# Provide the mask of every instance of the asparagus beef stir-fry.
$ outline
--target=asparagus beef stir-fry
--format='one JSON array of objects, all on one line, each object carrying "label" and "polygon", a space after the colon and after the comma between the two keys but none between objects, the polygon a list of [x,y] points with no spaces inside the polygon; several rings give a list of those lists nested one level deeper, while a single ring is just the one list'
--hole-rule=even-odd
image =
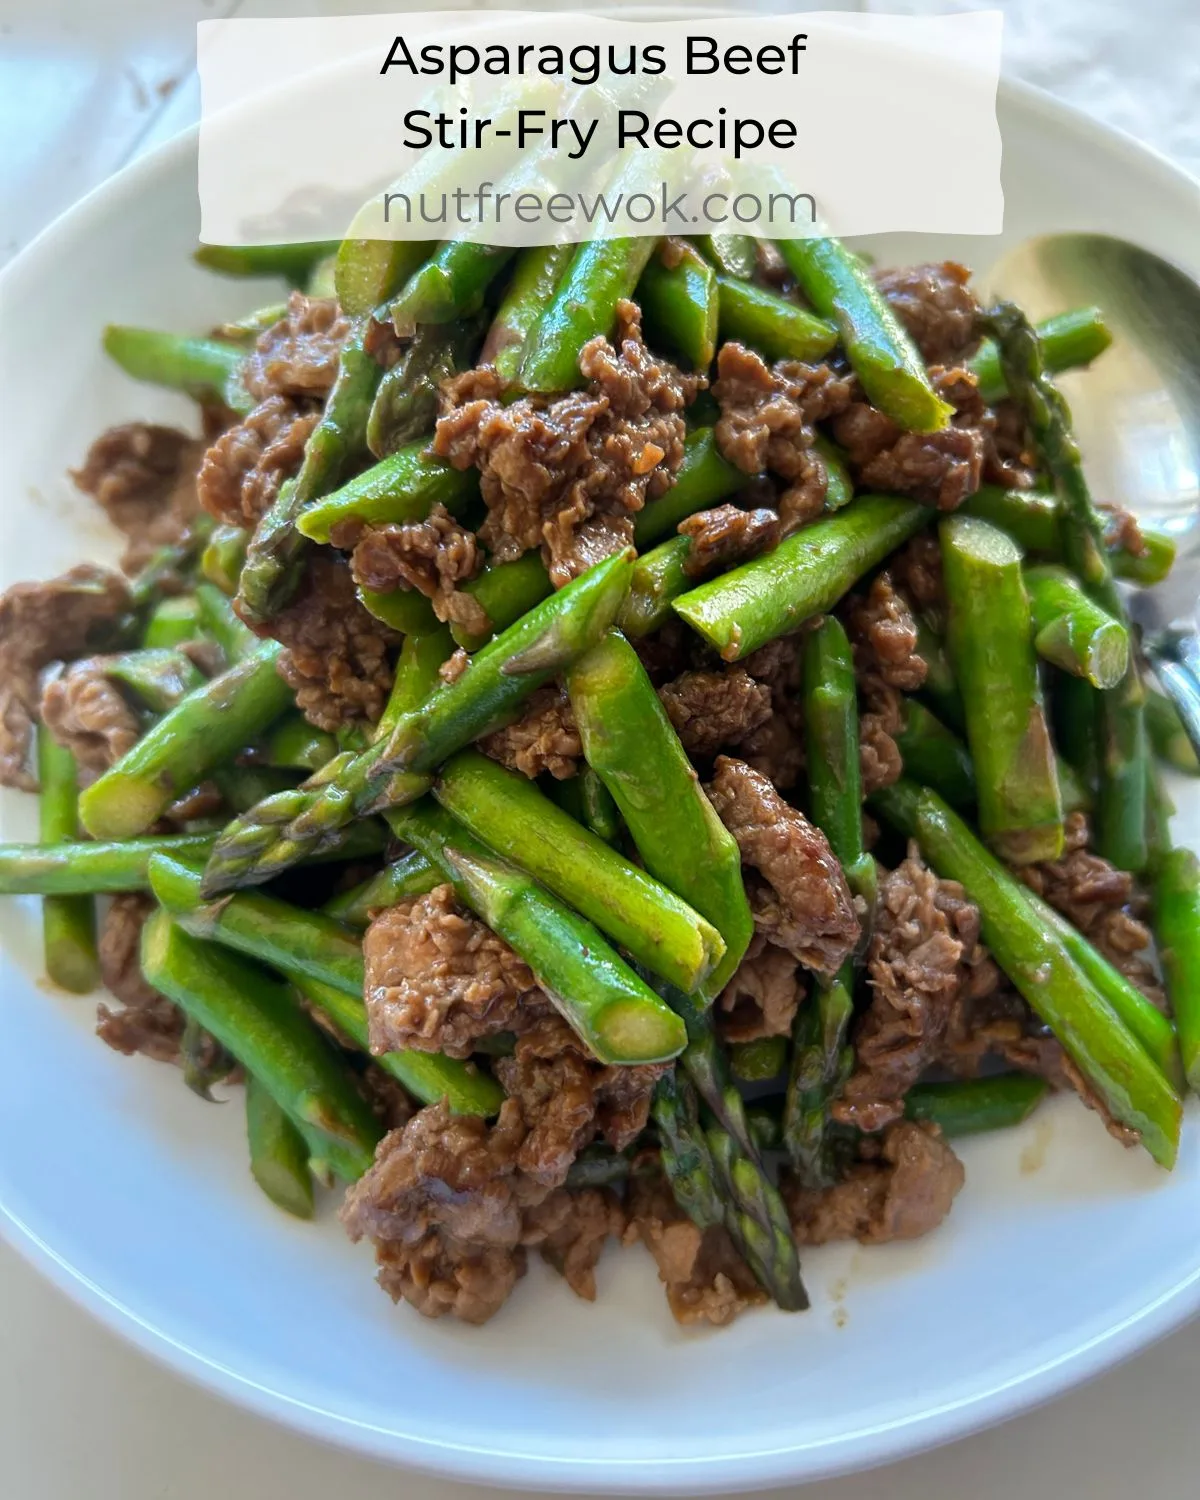
[{"label": "asparagus beef stir-fry", "polygon": [[0,776],[40,795],[40,844],[0,847],[0,892],[41,897],[48,976],[70,992],[107,987],[97,1030],[113,1049],[176,1064],[193,1091],[243,1087],[252,1176],[281,1209],[310,1216],[316,1183],[341,1185],[346,1231],[373,1244],[383,1288],[426,1314],[484,1322],[506,1301],[534,1248],[588,1300],[606,1240],[645,1243],[679,1321],[724,1324],[749,1305],[807,1306],[799,1249],[841,1238],[875,1243],[932,1232],[964,1186],[954,1138],[1022,1121],[1050,1089],[1073,1093],[1115,1137],[1172,1167],[1186,1087],[1200,1087],[1200,874],[1194,855],[1170,846],[1160,766],[1200,770],[1171,708],[1146,678],[1118,581],[1157,582],[1172,564],[1171,543],[1091,500],[1054,372],[1090,362],[1109,340],[1098,310],[1069,311],[1036,328],[1011,304],[982,310],[956,263],[877,273],[834,239],[770,245],[713,236],[506,251],[368,243],[200,254],[224,272],[275,270],[306,291],[199,337],[112,327],[105,346],[125,372],[193,395],[203,437],[134,422],[99,436],[73,476],[128,540],[120,572],[88,564],[0,599]]}]

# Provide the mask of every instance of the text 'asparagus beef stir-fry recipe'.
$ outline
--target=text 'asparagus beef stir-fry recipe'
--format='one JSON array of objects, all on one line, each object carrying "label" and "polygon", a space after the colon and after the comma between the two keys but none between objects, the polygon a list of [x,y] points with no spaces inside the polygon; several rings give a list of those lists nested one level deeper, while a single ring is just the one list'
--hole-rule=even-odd
[{"label": "text 'asparagus beef stir-fry recipe'", "polygon": [[108,989],[96,1029],[113,1049],[174,1064],[198,1096],[244,1097],[250,1172],[280,1209],[310,1217],[315,1185],[338,1187],[346,1232],[373,1245],[381,1287],[425,1314],[483,1323],[505,1303],[534,1249],[587,1300],[608,1239],[649,1249],[677,1320],[723,1324],[754,1304],[807,1307],[800,1252],[831,1240],[909,1240],[936,1230],[965,1186],[955,1138],[1020,1122],[1053,1090],[1075,1094],[1103,1129],[1172,1168],[1186,1089],[1200,1087],[1200,872],[1193,854],[1171,847],[1160,766],[1200,771],[1171,708],[1146,675],[1117,581],[1163,579],[1173,545],[1091,498],[1054,374],[1101,356],[1109,338],[1099,309],[1069,309],[1035,328],[1014,305],[982,308],[955,262],[880,272],[833,238],[773,243],[717,234],[511,249],[366,241],[197,252],[215,272],[283,276],[288,299],[203,333],[110,327],[105,348],[126,373],[194,396],[202,437],[137,421],[99,435],[73,477],[128,540],[120,571],[86,563],[0,598],[0,777],[40,797],[40,843],[0,846],[0,892],[41,898],[47,975],[62,990]]}]

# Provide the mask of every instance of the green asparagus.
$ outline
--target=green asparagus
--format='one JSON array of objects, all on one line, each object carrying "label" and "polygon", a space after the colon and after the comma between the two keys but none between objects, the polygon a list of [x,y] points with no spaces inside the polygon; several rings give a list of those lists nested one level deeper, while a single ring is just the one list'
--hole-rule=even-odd
[{"label": "green asparagus", "polygon": [[181,390],[201,401],[223,404],[239,414],[246,415],[256,404],[242,383],[241,374],[245,351],[236,344],[209,338],[192,337],[110,324],[102,335],[105,352],[129,375],[137,380]]},{"label": "green asparagus", "polygon": [[1049,1091],[1045,1080],[1028,1074],[1012,1073],[985,1078],[916,1084],[904,1098],[907,1118],[937,1125],[946,1137],[953,1138],[1007,1128],[1020,1124],[1031,1115]]},{"label": "green asparagus", "polygon": [[720,456],[712,427],[697,427],[687,435],[682,463],[669,490],[658,499],[650,501],[634,518],[634,541],[640,551],[674,533],[680,521],[697,512],[715,505],[734,494],[746,484],[747,476]]},{"label": "green asparagus", "polygon": [[325,914],[352,929],[362,930],[368,926],[373,913],[386,909],[408,898],[424,894],[443,883],[443,876],[423,854],[413,851],[391,863],[359,885],[332,898],[323,908]]},{"label": "green asparagus", "polygon": [[427,801],[388,812],[389,827],[440,867],[462,900],[525,960],[540,985],[593,1054],[605,1064],[630,1064],[661,1061],[678,1055],[687,1041],[683,1024],[670,1008],[632,971],[592,924],[535,883],[528,875],[494,856],[445,810]]},{"label": "green asparagus", "polygon": [[264,1086],[250,1073],[245,1078],[245,1109],[251,1173],[264,1194],[278,1207],[298,1218],[311,1218],[314,1210],[313,1182],[309,1167],[309,1149],[297,1126]]},{"label": "green asparagus", "polygon": [[1049,564],[1025,570],[1025,582],[1033,622],[1035,647],[1039,655],[1065,672],[1087,679],[1097,689],[1115,688],[1128,670],[1130,651],[1129,636],[1125,626],[1094,602],[1066,569]]},{"label": "green asparagus", "polygon": [[[42,902],[43,949],[46,975],[54,984],[72,993],[85,994],[95,989],[100,979],[96,942],[96,917],[94,900],[90,894],[44,895]],[[39,836],[46,845],[75,837],[78,830],[78,792],[76,759],[70,749],[57,744],[47,727],[39,725],[37,733],[37,767],[40,790],[39,811]]]},{"label": "green asparagus", "polygon": [[868,265],[836,239],[810,239],[780,242],[780,252],[815,311],[837,327],[842,346],[872,405],[885,413],[905,429],[929,433],[945,426],[953,409],[936,394],[916,346],[877,287]]},{"label": "green asparagus", "polygon": [[[1084,307],[1053,316],[1036,325],[1047,371],[1055,373],[1086,365],[1106,350],[1112,342],[1112,336],[1105,323],[1100,308]],[[978,380],[980,396],[988,405],[994,405],[1008,394],[1008,387],[999,349],[994,341],[986,340],[968,364]]]},{"label": "green asparagus", "polygon": [[795,301],[743,280],[722,275],[718,278],[720,331],[722,339],[738,339],[770,360],[817,361],[830,352],[838,341],[838,331],[833,325],[798,305]]},{"label": "green asparagus", "polygon": [[965,707],[968,742],[976,771],[980,827],[985,839],[1009,862],[1022,864],[1057,858],[1063,850],[1063,811],[1053,747],[1045,715],[1031,633],[1029,601],[1022,580],[1020,550],[1004,532],[971,517],[953,517],[941,523],[941,547],[949,614],[947,644]]},{"label": "green asparagus", "polygon": [[1187,1081],[1193,1092],[1200,1092],[1200,861],[1189,849],[1174,849],[1165,855],[1156,873],[1153,888],[1154,918],[1160,957],[1178,1033],[1180,1049]]},{"label": "green asparagus", "polygon": [[586,758],[613,796],[647,871],[682,898],[713,925],[725,943],[725,954],[704,986],[702,994],[710,1000],[724,987],[740,962],[752,935],[753,924],[742,880],[740,852],[709,801],[636,653],[624,638],[614,631],[569,669],[567,683]]},{"label": "green asparagus", "polygon": [[443,767],[433,791],[439,802],[483,843],[533,876],[546,888],[581,913],[642,964],[688,993],[697,988],[724,954],[725,944],[711,924],[661,883],[631,863],[553,803],[531,782],[473,750],[462,751]]},{"label": "green asparagus", "polygon": [[276,671],[280,645],[268,640],[241,661],[187,696],[80,796],[80,810],[85,829],[96,839],[128,838],[147,829],[176,798],[202,780],[209,771],[231,757],[281,713],[290,700],[290,692]]},{"label": "green asparagus", "polygon": [[490,564],[474,579],[463,585],[463,591],[475,597],[489,618],[491,629],[483,635],[474,635],[460,624],[453,624],[451,630],[456,644],[471,652],[478,650],[496,632],[508,628],[553,591],[548,572],[539,551],[533,550],[511,562]]},{"label": "green asparagus", "polygon": [[727,662],[741,659],[769,641],[797,628],[814,615],[827,612],[862,575],[929,522],[932,512],[912,502],[888,496],[865,495],[840,512],[819,519],[785,539],[778,547],[689,591],[673,602],[674,612],[701,635]]},{"label": "green asparagus", "polygon": [[151,611],[144,626],[141,643],[144,648],[155,650],[172,650],[196,637],[200,629],[198,605],[194,595],[184,595],[161,600]]},{"label": "green asparagus", "polygon": [[298,288],[306,287],[314,265],[337,251],[338,242],[316,241],[278,245],[230,246],[203,244],[194,253],[194,261],[206,269],[234,277],[279,276]]},{"label": "green asparagus", "polygon": [[329,543],[334,527],[347,520],[373,524],[396,523],[423,519],[437,503],[456,515],[478,494],[478,473],[473,470],[459,470],[429,456],[426,442],[410,444],[377,463],[307,509],[296,524],[302,535],[315,542]]},{"label": "green asparagus", "polygon": [[526,341],[554,294],[560,280],[575,251],[573,244],[523,248],[518,254],[514,270],[486,337],[479,363],[492,366],[505,386],[511,386],[516,382]]},{"label": "green asparagus", "polygon": [[974,808],[977,794],[974,765],[966,746],[961,739],[917,699],[906,699],[902,706],[903,721],[895,742],[900,752],[906,776],[938,792],[957,811]]},{"label": "green asparagus", "polygon": [[647,338],[653,346],[681,356],[692,369],[702,373],[708,370],[716,351],[718,306],[716,273],[697,249],[683,241],[669,239],[647,263],[636,288],[636,300],[641,308]]},{"label": "green asparagus", "polygon": [[1158,759],[1175,769],[1191,776],[1200,775],[1200,761],[1172,701],[1158,690],[1148,690],[1146,701],[1146,727],[1151,746]]},{"label": "green asparagus", "polygon": [[470,240],[449,240],[442,243],[431,257],[411,274],[388,308],[388,314],[399,337],[410,337],[421,325],[447,323],[478,311],[489,287],[515,253],[514,248],[493,246]]}]

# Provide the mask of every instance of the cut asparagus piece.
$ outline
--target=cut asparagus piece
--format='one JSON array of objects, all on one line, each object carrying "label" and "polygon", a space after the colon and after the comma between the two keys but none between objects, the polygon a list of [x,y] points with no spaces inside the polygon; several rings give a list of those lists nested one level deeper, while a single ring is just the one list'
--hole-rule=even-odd
[{"label": "cut asparagus piece", "polygon": [[1047,565],[1026,569],[1025,580],[1032,615],[1035,647],[1039,655],[1065,672],[1087,679],[1097,689],[1115,688],[1127,671],[1130,657],[1129,636],[1125,626],[1093,601],[1083,590],[1071,574],[1061,567]]},{"label": "cut asparagus piece", "polygon": [[438,865],[463,901],[526,961],[539,984],[592,1053],[603,1063],[633,1064],[668,1060],[681,1052],[687,1039],[681,1019],[633,972],[592,925],[519,870],[494,856],[444,810],[427,801],[386,814],[391,829]]},{"label": "cut asparagus piece", "polygon": [[[72,993],[87,994],[101,981],[96,946],[96,917],[94,900],[90,894],[44,895],[42,905],[43,951],[46,974],[53,983]],[[37,763],[39,786],[39,836],[46,844],[76,837],[78,830],[78,776],[75,758],[70,749],[57,744],[44,724],[37,729]]]},{"label": "cut asparagus piece", "polygon": [[296,1217],[310,1219],[314,1210],[313,1182],[309,1167],[309,1148],[298,1128],[265,1087],[250,1073],[245,1078],[245,1109],[251,1173],[264,1194],[278,1207]]},{"label": "cut asparagus piece", "polygon": [[80,812],[87,831],[96,839],[120,839],[139,834],[152,825],[170,803],[204,779],[205,775],[254,739],[289,705],[291,693],[275,668],[281,648],[275,641],[265,641],[225,672],[191,693],[152,727],[141,740],[80,796]]},{"label": "cut asparagus piece", "polygon": [[1055,758],[1044,709],[1031,633],[1030,607],[1022,579],[1020,550],[1005,533],[971,517],[953,517],[940,523],[941,547],[949,614],[947,641],[951,662],[964,701],[968,741],[976,772],[980,828],[987,842],[1012,864],[1059,858],[1063,848],[1063,812]]},{"label": "cut asparagus piece", "polygon": [[461,752],[444,766],[433,790],[439,802],[478,839],[534,876],[546,888],[581,913],[641,963],[686,992],[698,988],[724,953],[725,944],[714,927],[670,890],[624,858],[542,794],[533,783],[471,749]]}]

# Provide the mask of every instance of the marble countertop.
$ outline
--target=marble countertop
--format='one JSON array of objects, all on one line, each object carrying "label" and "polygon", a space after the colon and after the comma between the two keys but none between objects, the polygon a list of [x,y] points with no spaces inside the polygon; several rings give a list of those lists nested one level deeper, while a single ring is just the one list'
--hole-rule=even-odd
[{"label": "marble countertop", "polygon": [[[388,1469],[310,1442],[235,1409],[159,1368],[95,1324],[0,1244],[0,1495],[19,1500],[247,1500],[286,1494],[290,1500],[393,1500],[465,1500],[482,1492]],[[0,264],[71,202],[134,156],[191,123],[199,102],[191,61],[195,21],[223,15],[385,11],[405,8],[391,0],[91,0],[0,0]],[[1169,1500],[1195,1494],[1194,1393],[1200,1389],[1200,1323],[1195,1323],[1123,1367],[1031,1415],[957,1444],[879,1471],[812,1486],[810,1500],[931,1500],[967,1494],[978,1500],[1087,1494],[1094,1500],[1125,1500],[1133,1493]],[[992,0],[1006,15],[1006,68],[1140,137],[1200,175],[1200,10],[1194,0],[1056,0]],[[845,0],[818,8],[918,11],[986,8],[969,0]],[[818,9],[781,1],[762,9]]]}]

